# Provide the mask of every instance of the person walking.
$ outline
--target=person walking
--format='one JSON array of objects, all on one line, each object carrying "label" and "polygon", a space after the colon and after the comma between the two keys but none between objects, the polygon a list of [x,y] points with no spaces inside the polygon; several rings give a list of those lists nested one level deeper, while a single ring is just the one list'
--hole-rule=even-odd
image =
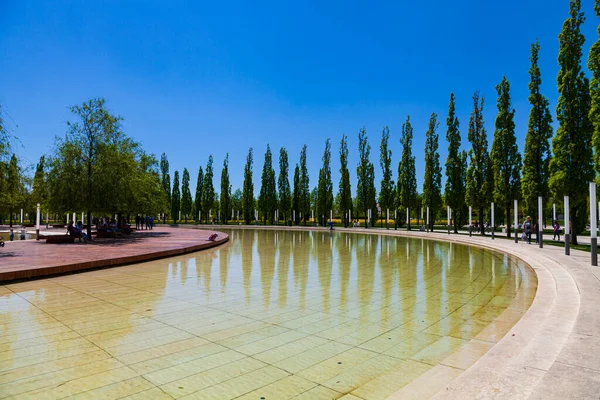
[{"label": "person walking", "polygon": [[557,220],[554,220],[553,225],[553,234],[554,232],[553,240],[557,240],[557,237],[559,242],[560,240],[560,225],[559,225]]},{"label": "person walking", "polygon": [[531,235],[533,230],[533,226],[532,221],[530,216],[527,216],[526,220],[523,226],[523,227],[527,241],[528,244],[531,244]]}]

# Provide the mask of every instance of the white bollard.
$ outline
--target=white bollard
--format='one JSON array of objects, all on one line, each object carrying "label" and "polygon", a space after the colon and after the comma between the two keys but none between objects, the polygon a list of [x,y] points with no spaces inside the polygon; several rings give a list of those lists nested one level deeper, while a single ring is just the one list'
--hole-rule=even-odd
[{"label": "white bollard", "polygon": [[565,244],[565,255],[570,255],[570,232],[569,209],[569,196],[564,196],[564,216],[565,232],[564,236]]},{"label": "white bollard", "polygon": [[592,266],[598,266],[597,253],[597,227],[596,202],[596,182],[589,182],[590,198],[590,228],[591,250],[591,262]]},{"label": "white bollard", "polygon": [[514,227],[515,243],[518,243],[518,201],[516,200],[514,200]]},{"label": "white bollard", "polygon": [[495,211],[494,202],[491,202],[491,232],[492,240],[494,240],[494,234],[495,220],[494,215],[495,217]]},{"label": "white bollard", "polygon": [[540,248],[543,248],[543,216],[542,201],[542,197],[538,195],[538,243]]}]

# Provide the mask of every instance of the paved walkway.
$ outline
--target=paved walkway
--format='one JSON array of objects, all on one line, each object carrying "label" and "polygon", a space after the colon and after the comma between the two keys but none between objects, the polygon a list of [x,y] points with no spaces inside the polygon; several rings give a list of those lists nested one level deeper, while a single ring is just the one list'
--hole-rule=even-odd
[{"label": "paved walkway", "polygon": [[157,227],[152,230],[139,231],[132,235],[114,239],[96,239],[92,242],[80,243],[76,240],[74,244],[49,244],[44,240],[37,241],[33,240],[7,242],[4,248],[0,248],[0,282],[21,279],[45,276],[96,268],[114,266],[145,261],[192,252],[215,246],[225,242],[230,238],[221,232],[217,241],[213,242],[208,241],[209,235],[216,232],[204,230],[187,230],[164,227]]},{"label": "paved walkway", "polygon": [[[422,232],[380,229],[342,228],[338,231],[418,237],[434,240],[442,240],[488,248],[517,256],[527,263],[538,276],[538,289],[534,302],[525,314],[506,335],[471,367],[459,374],[443,362],[400,390],[388,399],[432,398],[447,399],[484,398],[517,399],[596,399],[600,398],[600,282],[600,268],[590,266],[590,253],[571,249],[571,256],[565,256],[563,247],[547,246],[542,249],[534,245],[485,237]],[[325,228],[292,227],[260,227],[260,229],[323,230]],[[234,228],[257,229],[252,226],[210,226],[214,229]]]}]

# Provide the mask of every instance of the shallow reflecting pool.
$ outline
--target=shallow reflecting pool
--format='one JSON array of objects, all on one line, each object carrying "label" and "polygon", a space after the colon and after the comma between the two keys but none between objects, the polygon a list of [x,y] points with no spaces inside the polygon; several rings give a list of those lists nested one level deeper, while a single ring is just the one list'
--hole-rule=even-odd
[{"label": "shallow reflecting pool", "polygon": [[472,247],[417,239],[340,233],[312,232],[232,230],[230,242],[216,249],[169,259],[42,280],[0,286],[0,397],[55,398],[79,394],[87,398],[130,398],[267,399],[337,399],[349,393],[361,399],[384,399],[440,363],[456,374],[470,366],[496,342],[502,338],[532,303],[537,285],[536,277],[520,260]]}]

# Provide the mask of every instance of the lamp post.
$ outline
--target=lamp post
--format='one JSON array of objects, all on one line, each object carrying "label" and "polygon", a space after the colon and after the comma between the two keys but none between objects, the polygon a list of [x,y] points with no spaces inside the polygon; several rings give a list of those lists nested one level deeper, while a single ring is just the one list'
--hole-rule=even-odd
[{"label": "lamp post", "polygon": [[37,206],[36,221],[36,240],[38,240],[40,239],[39,235],[40,227],[40,205],[38,202]]},{"label": "lamp post", "polygon": [[430,227],[429,217],[430,213],[429,212],[429,207],[427,207],[426,212],[426,218],[427,232],[429,232],[429,225]]},{"label": "lamp post", "polygon": [[451,210],[450,206],[447,206],[447,230],[449,235],[450,233],[450,228],[451,214]]},{"label": "lamp post", "polygon": [[469,206],[469,235],[471,238],[472,234],[472,206]]}]

